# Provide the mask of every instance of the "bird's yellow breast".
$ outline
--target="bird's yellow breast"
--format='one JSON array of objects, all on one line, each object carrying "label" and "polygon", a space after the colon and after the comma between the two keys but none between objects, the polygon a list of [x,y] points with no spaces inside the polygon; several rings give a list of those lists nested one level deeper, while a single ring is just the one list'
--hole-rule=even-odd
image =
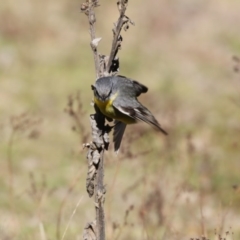
[{"label": "bird's yellow breast", "polygon": [[113,105],[113,101],[116,99],[117,95],[117,93],[115,93],[109,100],[105,101],[101,101],[97,98],[94,95],[94,102],[98,107],[101,112],[106,116],[110,118],[118,120],[126,124],[131,124],[136,122],[134,119],[116,109]]},{"label": "bird's yellow breast", "polygon": [[114,112],[113,105],[112,107],[112,102],[111,100],[105,101],[103,102],[99,100],[95,97],[94,100],[95,103],[103,114],[111,118],[114,118],[115,113]]},{"label": "bird's yellow breast", "polygon": [[115,93],[109,100],[105,101],[100,101],[98,98],[94,97],[94,101],[95,103],[98,107],[102,113],[108,117],[115,119],[116,118],[116,114],[115,110],[113,106],[113,102],[117,95],[117,93]]}]

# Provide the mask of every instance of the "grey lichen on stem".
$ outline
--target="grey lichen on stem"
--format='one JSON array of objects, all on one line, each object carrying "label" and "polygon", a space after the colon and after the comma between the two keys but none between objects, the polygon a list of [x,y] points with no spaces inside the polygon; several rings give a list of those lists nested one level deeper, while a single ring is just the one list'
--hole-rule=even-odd
[{"label": "grey lichen on stem", "polygon": [[[88,160],[88,170],[86,182],[86,187],[89,197],[95,196],[96,221],[87,224],[84,230],[83,237],[84,240],[91,240],[95,239],[100,240],[105,240],[105,229],[104,206],[104,202],[106,191],[104,183],[104,154],[105,150],[108,150],[109,140],[108,134],[111,130],[110,126],[105,124],[105,117],[95,108],[96,113],[90,116],[90,120],[92,131],[92,142],[83,145],[88,148],[87,158]],[[88,0],[81,4],[81,11],[85,13],[88,17],[90,29],[91,47],[94,58],[96,78],[97,79],[103,76],[114,75],[119,71],[119,60],[117,56],[118,51],[121,47],[122,37],[120,34],[123,27],[126,31],[129,27],[129,23],[134,24],[125,14],[128,1],[124,0],[117,1],[117,4],[119,12],[119,18],[113,29],[113,39],[110,54],[109,56],[99,54],[97,48],[101,38],[96,38],[95,24],[96,22],[95,8],[99,6],[99,0]]]}]

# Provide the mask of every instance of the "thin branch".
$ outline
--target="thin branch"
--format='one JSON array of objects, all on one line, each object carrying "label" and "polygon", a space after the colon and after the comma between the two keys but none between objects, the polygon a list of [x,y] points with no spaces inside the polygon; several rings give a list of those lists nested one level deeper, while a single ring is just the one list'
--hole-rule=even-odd
[{"label": "thin branch", "polygon": [[46,234],[43,223],[40,221],[39,220],[39,224],[40,238],[42,240],[47,240]]},{"label": "thin branch", "polygon": [[66,233],[69,227],[71,221],[76,212],[77,209],[80,204],[80,203],[82,200],[82,195],[78,202],[71,215],[68,222],[63,234],[61,240],[64,240]]},{"label": "thin branch", "polygon": [[94,57],[95,69],[96,78],[98,79],[100,77],[100,73],[99,56],[97,50],[97,46],[94,42],[94,41],[96,38],[95,28],[96,18],[95,14],[94,9],[96,6],[93,1],[93,3],[90,3],[89,9],[88,16],[90,27],[91,45],[91,46],[93,53]]},{"label": "thin branch", "polygon": [[81,6],[81,11],[85,13],[88,17],[89,22],[90,30],[91,43],[90,44],[93,52],[94,58],[95,70],[96,78],[98,79],[100,76],[100,72],[99,55],[97,50],[97,46],[100,40],[98,39],[96,39],[96,33],[95,28],[96,18],[94,9],[99,6],[99,0],[86,0],[86,2],[82,3]]},{"label": "thin branch", "polygon": [[79,171],[77,175],[78,176],[75,176],[72,182],[69,187],[68,186],[67,192],[62,201],[60,205],[59,210],[57,215],[57,219],[56,234],[56,239],[59,240],[60,240],[60,234],[61,226],[62,214],[64,207],[67,202],[68,198],[74,189],[76,185],[79,181],[79,180],[82,175],[82,171]]},{"label": "thin branch", "polygon": [[[108,144],[103,137],[108,133],[105,127],[105,120],[102,115],[97,112],[91,116],[90,121],[92,129],[93,144],[85,144],[85,146],[89,148],[87,156],[88,160],[88,170],[87,179],[86,183],[88,192],[90,197],[95,193],[95,198],[96,220],[96,231],[91,231],[92,234],[96,234],[97,240],[105,240],[105,231],[104,204],[104,196],[106,192],[104,185],[104,150],[107,149]],[[90,28],[91,44],[92,51],[93,51],[95,67],[96,77],[97,79],[102,76],[103,70],[101,71],[100,61],[99,60],[99,55],[97,51],[97,47],[100,40],[100,38],[96,39],[95,28],[96,18],[94,8],[99,5],[97,0],[93,1],[88,1],[82,5],[81,9],[83,9],[88,16]],[[95,226],[92,222],[85,227],[84,235],[84,239],[89,236],[89,226]]]},{"label": "thin branch", "polygon": [[[106,191],[104,183],[104,152],[108,149],[109,141],[108,133],[112,130],[108,125],[105,125],[105,117],[95,108],[96,113],[90,116],[90,120],[92,131],[92,143],[87,143],[83,146],[88,148],[87,158],[88,160],[88,170],[86,184],[87,191],[90,197],[95,194],[96,221],[87,224],[84,230],[83,236],[84,240],[94,239],[101,240],[105,240],[105,222],[104,203]],[[113,30],[113,40],[109,58],[108,56],[98,54],[97,47],[101,38],[96,38],[95,26],[96,20],[94,9],[99,6],[99,0],[88,0],[81,5],[81,9],[88,17],[90,27],[91,45],[94,57],[95,69],[97,79],[105,75],[113,74],[118,71],[119,61],[115,58],[121,46],[122,39],[120,32],[126,23],[125,30],[128,28],[128,22],[132,23],[130,19],[125,14],[128,0],[123,0],[117,1],[117,3],[120,15],[116,25]]]},{"label": "thin branch", "polygon": [[104,156],[104,151],[102,151],[100,156],[100,160],[101,159],[99,163],[97,175],[96,180],[96,189],[97,191],[95,195],[96,216],[97,228],[98,228],[97,235],[97,239],[100,240],[105,240],[105,217],[104,208],[105,194],[106,192],[104,184],[104,160],[103,162]]},{"label": "thin branch", "polygon": [[118,19],[117,24],[113,24],[115,25],[113,31],[113,38],[112,45],[108,62],[107,67],[107,72],[110,73],[112,72],[113,64],[119,49],[120,49],[122,40],[122,36],[120,34],[123,27],[123,26],[129,22],[132,23],[128,17],[125,14],[127,6],[127,0],[120,0],[122,1],[117,1],[117,3],[120,15]]}]

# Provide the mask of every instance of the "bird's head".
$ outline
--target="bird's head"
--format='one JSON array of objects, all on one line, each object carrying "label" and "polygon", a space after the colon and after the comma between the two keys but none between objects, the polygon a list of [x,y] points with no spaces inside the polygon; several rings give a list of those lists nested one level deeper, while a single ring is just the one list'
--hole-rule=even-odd
[{"label": "bird's head", "polygon": [[100,78],[94,83],[96,84],[91,86],[91,87],[94,93],[94,96],[100,101],[104,102],[109,100],[112,92],[112,83],[110,78],[108,77],[102,77],[104,78]]}]

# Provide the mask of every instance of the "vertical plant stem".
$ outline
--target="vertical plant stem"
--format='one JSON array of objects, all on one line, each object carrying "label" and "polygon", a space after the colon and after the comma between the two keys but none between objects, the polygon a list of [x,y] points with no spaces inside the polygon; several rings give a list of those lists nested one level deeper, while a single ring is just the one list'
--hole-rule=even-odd
[{"label": "vertical plant stem", "polygon": [[[95,184],[95,191],[96,213],[96,220],[97,232],[96,230],[97,238],[99,240],[105,240],[105,225],[104,204],[104,196],[101,194],[105,192],[104,187],[104,145],[101,149],[99,161],[96,173]],[[100,69],[99,56],[97,50],[97,46],[93,44],[93,42],[96,37],[95,28],[96,18],[94,10],[94,2],[92,5],[90,2],[88,16],[90,26],[91,46],[93,52],[94,58],[95,69],[96,79],[97,79],[101,76]],[[104,127],[104,123],[102,127],[102,132],[105,132]],[[100,139],[103,136],[99,136]]]},{"label": "vertical plant stem", "polygon": [[97,230],[97,239],[102,240],[106,239],[105,238],[105,220],[104,205],[103,207],[104,201],[104,196],[100,196],[98,195],[99,191],[102,192],[106,191],[104,189],[104,149],[103,149],[100,155],[100,160],[97,173],[96,180],[96,190],[95,199],[96,203],[99,203],[96,206],[96,212]]},{"label": "vertical plant stem", "polygon": [[98,79],[100,76],[100,69],[99,58],[97,50],[97,47],[93,45],[93,40],[96,38],[95,27],[96,18],[94,10],[94,6],[90,4],[89,9],[88,17],[90,26],[91,45],[93,51],[94,59],[95,70],[96,78]]},{"label": "vertical plant stem", "polygon": [[[92,130],[92,136],[93,142],[89,144],[85,144],[89,149],[87,157],[88,159],[88,172],[86,184],[88,193],[90,197],[95,195],[96,217],[96,230],[95,227],[95,223],[87,224],[83,235],[84,239],[90,239],[90,233],[94,232],[97,240],[105,240],[105,224],[104,201],[106,191],[104,184],[104,154],[108,147],[109,141],[107,136],[109,132],[109,128],[105,126],[105,118],[95,107],[96,112],[90,119]],[[117,3],[120,15],[117,22],[114,26],[113,33],[113,40],[109,58],[104,58],[104,55],[98,55],[97,46],[100,39],[96,38],[95,26],[96,20],[95,12],[94,11],[95,7],[99,6],[99,0],[88,0],[81,5],[81,9],[88,17],[90,27],[91,47],[93,52],[95,68],[96,78],[102,77],[104,75],[112,75],[118,73],[118,67],[115,69],[114,61],[122,42],[122,38],[120,34],[123,27],[130,19],[124,15],[127,7],[127,0],[116,1]]]}]

